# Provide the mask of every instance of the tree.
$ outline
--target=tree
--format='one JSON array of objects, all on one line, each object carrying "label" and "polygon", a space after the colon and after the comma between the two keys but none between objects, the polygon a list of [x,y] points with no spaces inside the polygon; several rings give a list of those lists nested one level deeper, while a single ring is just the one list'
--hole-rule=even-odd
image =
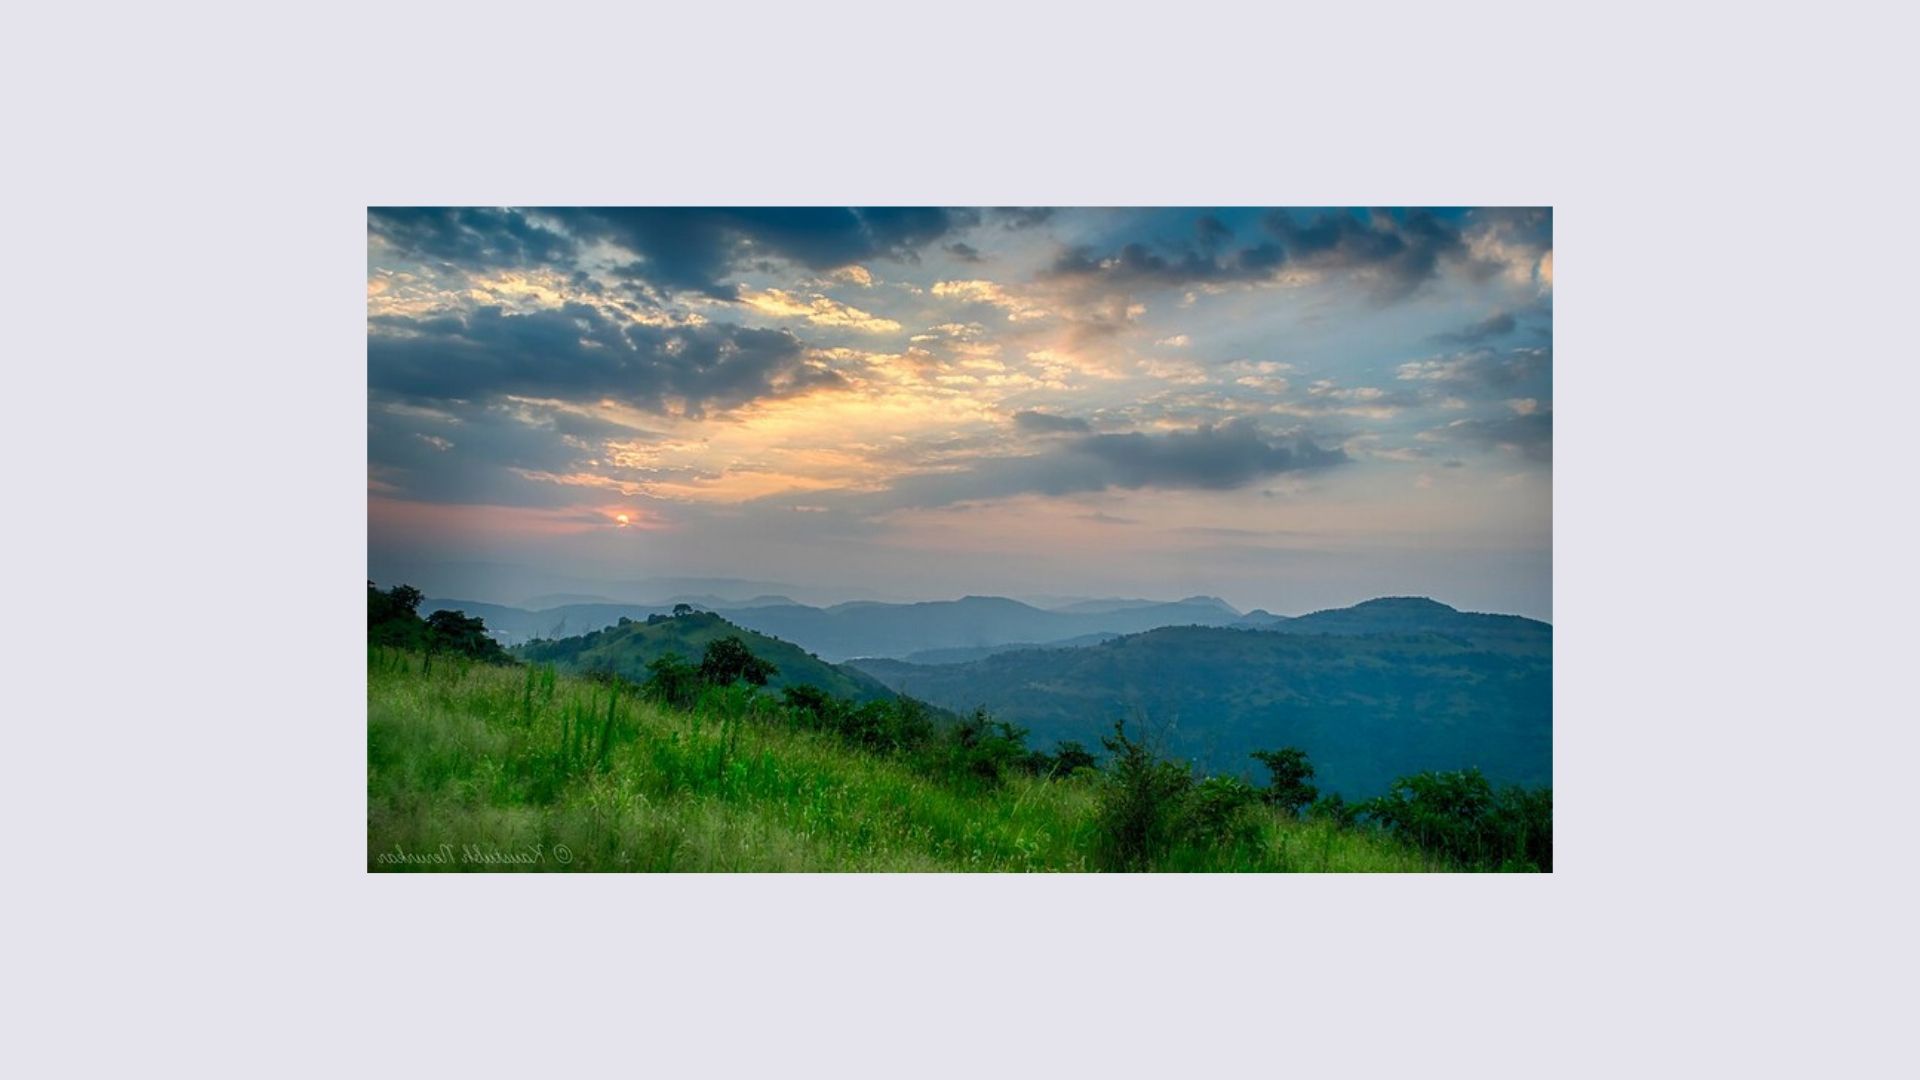
[{"label": "tree", "polygon": [[1552,871],[1551,789],[1530,790],[1509,786],[1497,791],[1476,767],[1456,772],[1426,772],[1396,779],[1388,794],[1365,802],[1359,808],[1372,822],[1414,844],[1468,869]]},{"label": "tree", "polygon": [[387,591],[387,596],[397,605],[409,613],[417,614],[417,610],[424,597],[421,591],[413,587],[404,584],[395,586]]},{"label": "tree", "polygon": [[689,604],[683,602],[675,604],[672,609],[672,616],[676,618],[694,614],[694,608]]},{"label": "tree", "polygon": [[1318,796],[1318,788],[1309,782],[1316,772],[1304,751],[1292,746],[1275,751],[1255,751],[1251,755],[1267,766],[1271,775],[1270,785],[1261,794],[1262,800],[1296,817],[1302,808],[1312,803]]},{"label": "tree", "polygon": [[702,681],[715,686],[725,686],[741,680],[755,686],[764,686],[770,677],[778,673],[775,665],[753,654],[739,635],[729,635],[708,645],[699,668],[699,674]]}]

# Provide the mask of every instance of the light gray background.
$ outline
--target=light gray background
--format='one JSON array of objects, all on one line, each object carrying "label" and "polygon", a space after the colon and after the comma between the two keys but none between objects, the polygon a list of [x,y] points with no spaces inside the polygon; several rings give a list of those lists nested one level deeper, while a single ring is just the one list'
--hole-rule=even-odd
[{"label": "light gray background", "polygon": [[[10,592],[5,1016],[22,1074],[572,1075],[594,1065],[631,1075],[1883,1075],[1912,1062],[1892,1030],[1911,1010],[1910,834],[1912,537],[1910,116],[1909,35],[1877,6],[1389,4],[1287,11],[1204,3],[1052,12],[1038,4],[674,6],[461,3],[284,9],[203,6],[21,8],[6,35],[7,342]],[[366,875],[360,579],[365,556],[364,207],[410,203],[1549,204],[1556,208],[1557,874],[1522,878],[433,878]]]}]

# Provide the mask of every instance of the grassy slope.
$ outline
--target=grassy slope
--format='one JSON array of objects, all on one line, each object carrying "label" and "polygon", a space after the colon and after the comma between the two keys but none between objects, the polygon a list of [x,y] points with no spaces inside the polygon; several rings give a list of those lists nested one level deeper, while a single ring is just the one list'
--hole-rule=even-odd
[{"label": "grassy slope", "polygon": [[[616,701],[604,758],[594,747],[609,715],[608,689],[564,675],[548,683],[528,671],[439,661],[425,674],[419,657],[377,649],[369,655],[368,869],[494,869],[704,871],[1075,871],[1088,869],[1098,778],[1048,781],[1018,777],[991,791],[967,792],[943,786],[894,761],[853,750],[832,737],[722,713],[680,713],[629,700]],[[1429,859],[1375,835],[1277,819],[1264,821],[1257,848],[1184,852],[1176,868],[1196,870],[1409,871],[1436,869]],[[537,863],[503,865],[461,860],[468,844],[477,852],[539,852]],[[417,855],[445,850],[450,861],[422,866],[381,861],[396,851]],[[561,844],[571,856],[564,865],[556,855]]]}]

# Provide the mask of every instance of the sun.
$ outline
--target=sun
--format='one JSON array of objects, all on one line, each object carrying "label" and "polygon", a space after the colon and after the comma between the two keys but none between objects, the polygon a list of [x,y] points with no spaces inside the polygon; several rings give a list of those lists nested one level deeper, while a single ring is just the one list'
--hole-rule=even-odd
[{"label": "sun", "polygon": [[624,513],[616,514],[616,522],[619,527],[627,527],[630,523],[630,518],[628,514]]}]

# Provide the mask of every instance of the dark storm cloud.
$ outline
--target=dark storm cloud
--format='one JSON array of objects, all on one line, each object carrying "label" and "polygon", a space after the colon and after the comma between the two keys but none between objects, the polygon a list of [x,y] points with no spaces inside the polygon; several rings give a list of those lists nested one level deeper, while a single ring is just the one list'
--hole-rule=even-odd
[{"label": "dark storm cloud", "polygon": [[1015,412],[1013,419],[1017,428],[1022,432],[1036,434],[1081,433],[1091,431],[1088,422],[1082,418],[1062,416],[1031,410]]},{"label": "dark storm cloud", "polygon": [[1429,339],[1432,343],[1447,345],[1477,345],[1496,338],[1508,335],[1516,329],[1517,323],[1513,315],[1506,312],[1501,312],[1457,330],[1434,335]]},{"label": "dark storm cloud", "polygon": [[871,500],[889,506],[933,506],[1026,494],[1062,495],[1111,489],[1233,489],[1279,473],[1337,465],[1350,460],[1341,449],[1324,449],[1305,439],[1276,440],[1263,433],[1253,421],[1244,419],[1217,426],[1203,425],[1192,431],[1091,435],[1052,443],[1044,453],[1023,457],[977,459],[967,471],[908,475]]},{"label": "dark storm cloud", "polygon": [[416,318],[392,316],[370,319],[369,374],[371,388],[420,400],[470,400],[515,395],[589,401],[610,398],[640,409],[666,413],[673,404],[686,415],[840,382],[838,375],[806,362],[802,342],[787,331],[744,328],[727,324],[667,327],[613,321],[592,305],[568,303],[556,308],[513,315],[496,306]]},{"label": "dark storm cloud", "polygon": [[944,250],[960,260],[971,263],[978,263],[983,260],[978,249],[968,244],[961,242],[954,242],[944,245]]},{"label": "dark storm cloud", "polygon": [[370,232],[396,250],[420,259],[453,263],[469,269],[569,264],[577,251],[576,241],[517,210],[485,208],[370,208],[368,218]]},{"label": "dark storm cloud", "polygon": [[622,272],[667,292],[693,292],[730,300],[737,290],[727,279],[735,266],[777,257],[820,272],[871,259],[915,259],[920,249],[979,222],[977,211],[903,207],[863,208],[802,207],[798,208],[585,208],[547,211],[581,239],[609,241],[639,257]]}]

